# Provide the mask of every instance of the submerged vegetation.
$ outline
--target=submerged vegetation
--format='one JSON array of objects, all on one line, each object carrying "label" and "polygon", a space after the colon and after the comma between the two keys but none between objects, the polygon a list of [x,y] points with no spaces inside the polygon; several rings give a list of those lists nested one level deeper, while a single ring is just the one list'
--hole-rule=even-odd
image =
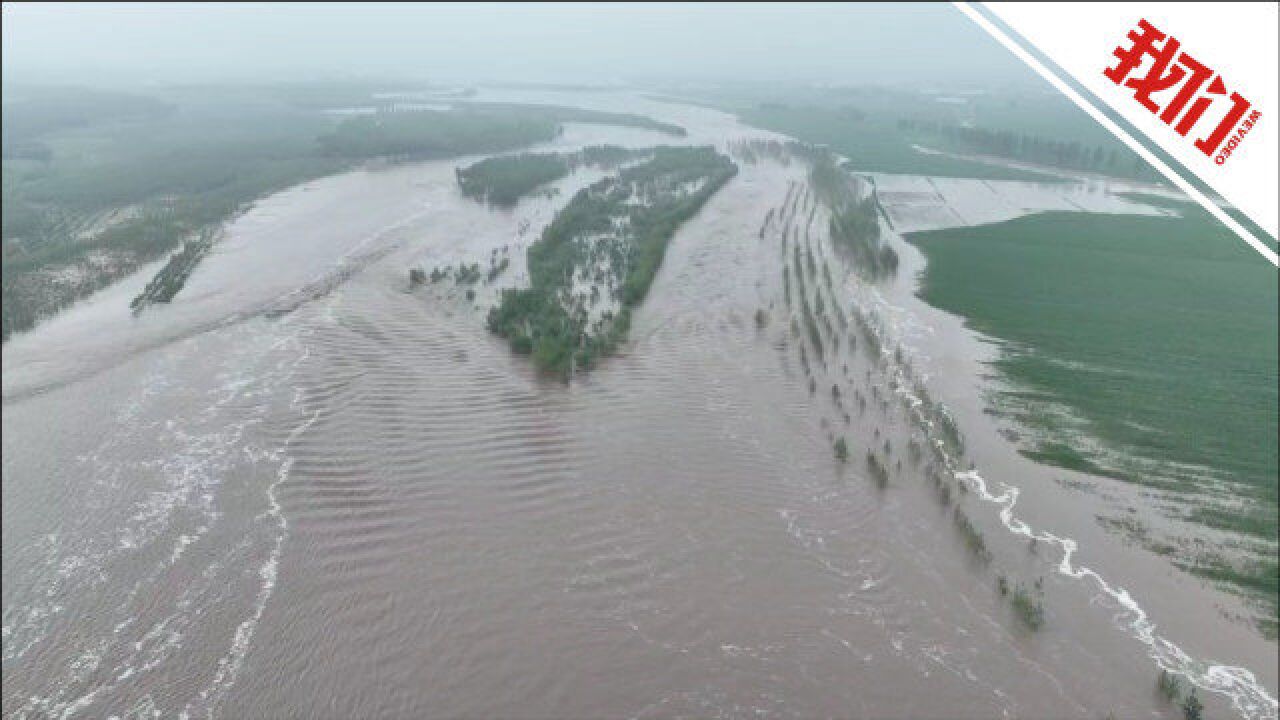
[{"label": "submerged vegetation", "polygon": [[[429,280],[432,285],[451,278],[457,285],[464,286],[475,285],[482,277],[481,267],[479,263],[460,263],[455,267],[451,266],[435,267],[428,276],[421,268],[410,268],[410,282],[411,286],[421,285]],[[490,271],[490,282],[494,276],[493,269],[498,265],[493,265]],[[501,267],[506,268],[504,257]]]},{"label": "submerged vegetation", "polygon": [[211,250],[214,239],[212,230],[205,230],[199,237],[185,241],[181,250],[173,254],[165,265],[148,283],[140,294],[131,301],[130,306],[135,314],[139,313],[148,305],[155,303],[168,303],[184,286],[186,281],[199,262]]},{"label": "submerged vegetation", "polygon": [[1010,601],[1016,615],[1026,628],[1033,630],[1038,630],[1042,628],[1045,622],[1042,592],[1039,586],[1033,592],[1020,583],[1013,590]]},{"label": "submerged vegetation", "polygon": [[[782,303],[792,308],[790,332],[810,396],[816,396],[821,379],[835,413],[822,419],[837,462],[847,462],[859,437],[833,429],[842,419],[846,427],[854,425],[850,410],[857,409],[864,434],[859,451],[865,453],[866,476],[881,491],[904,470],[904,460],[924,480],[932,482],[940,505],[949,509],[959,539],[980,572],[995,559],[985,537],[963,505],[970,486],[961,477],[966,444],[948,409],[932,399],[923,381],[913,370],[908,351],[891,336],[880,319],[873,304],[847,300],[843,288],[856,284],[835,280],[865,261],[865,255],[836,252],[839,238],[813,233],[817,205],[851,208],[858,196],[847,175],[821,151],[806,147],[798,156],[810,163],[809,184],[791,182],[780,207],[768,210],[756,240],[780,242]],[[1039,579],[1032,586],[1012,585],[1002,572],[996,579],[1001,599],[1008,599],[1015,621],[1028,630],[1039,630],[1045,623],[1043,584]],[[891,426],[899,419],[889,415],[896,406],[913,429],[899,458],[894,457],[895,441],[880,422],[887,420]],[[862,229],[866,238],[878,238],[878,223],[869,204],[869,214]],[[852,385],[851,364],[863,363],[865,385]],[[866,417],[870,400],[880,413],[871,425]]]},{"label": "submerged vegetation", "polygon": [[1177,676],[1172,674],[1167,669],[1162,669],[1157,679],[1157,688],[1161,696],[1170,702],[1177,702],[1180,698],[1182,694],[1182,685],[1181,681]]},{"label": "submerged vegetation", "polygon": [[1157,691],[1164,701],[1170,704],[1180,704],[1185,720],[1203,720],[1203,702],[1198,698],[1196,688],[1192,688],[1190,693],[1183,697],[1183,684],[1181,680],[1166,669],[1162,669],[1157,679]]},{"label": "submerged vegetation", "polygon": [[837,165],[833,156],[827,152],[815,156],[810,171],[810,182],[821,200],[830,209],[829,235],[834,248],[847,255],[853,267],[866,278],[874,280],[893,275],[897,270],[898,256],[891,246],[881,238],[878,209],[873,193],[861,191],[855,179],[845,170]]},{"label": "submerged vegetation", "polygon": [[960,533],[966,546],[976,559],[984,563],[991,561],[991,554],[986,545],[985,538],[981,531],[976,528],[961,508],[957,506],[953,514],[955,526]]},{"label": "submerged vegetation", "polygon": [[869,474],[878,487],[884,488],[888,482],[888,470],[882,462],[872,452],[868,451],[866,455],[866,464]]},{"label": "submerged vegetation", "polygon": [[1198,698],[1196,690],[1194,688],[1184,701],[1182,705],[1185,720],[1202,720],[1203,716],[1203,704]]},{"label": "submerged vegetation", "polygon": [[[642,301],[662,260],[666,246],[676,229],[694,214],[738,170],[730,160],[709,147],[685,148],[654,148],[652,158],[583,189],[556,216],[527,252],[529,287],[504,289],[500,303],[489,312],[488,328],[509,341],[514,351],[531,355],[539,369],[567,378],[574,367],[589,368],[597,358],[611,353],[628,333],[632,308]],[[592,294],[575,283],[605,288],[612,303],[610,309],[598,310],[591,301]]]}]

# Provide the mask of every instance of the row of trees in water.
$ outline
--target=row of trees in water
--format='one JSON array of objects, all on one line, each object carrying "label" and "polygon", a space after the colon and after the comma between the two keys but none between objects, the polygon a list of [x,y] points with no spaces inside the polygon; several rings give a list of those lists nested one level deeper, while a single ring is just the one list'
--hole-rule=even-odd
[{"label": "row of trees in water", "polygon": [[[489,330],[508,339],[514,351],[531,355],[539,369],[567,378],[574,367],[587,369],[600,357],[613,351],[628,333],[631,309],[645,298],[673,233],[737,172],[736,165],[710,147],[655,147],[651,158],[581,190],[552,221],[526,252],[530,287],[506,289],[488,317]],[[617,307],[593,315],[588,306],[595,304],[603,284]],[[575,280],[591,284],[591,292],[575,292]]]},{"label": "row of trees in water", "polygon": [[832,153],[813,153],[809,178],[814,191],[830,211],[829,232],[833,247],[845,255],[859,274],[872,281],[891,276],[896,272],[899,260],[896,251],[886,242],[882,241],[879,220],[879,210],[874,194],[870,192],[861,192],[857,185],[858,181],[839,165]]},{"label": "row of trees in water", "polygon": [[[810,153],[810,186],[791,185],[781,207],[769,210],[758,232],[759,240],[772,228],[781,235],[783,306],[791,312],[791,337],[796,340],[800,364],[808,380],[809,394],[816,397],[820,378],[830,383],[830,400],[847,427],[852,421],[850,410],[865,416],[869,401],[860,388],[842,388],[840,380],[849,381],[849,365],[860,346],[869,364],[866,373],[871,398],[882,413],[890,412],[892,393],[900,396],[903,411],[917,429],[907,444],[906,460],[935,485],[938,501],[951,510],[953,524],[960,541],[977,564],[986,567],[995,559],[983,533],[961,506],[960,496],[969,494],[968,486],[954,476],[965,450],[962,435],[946,408],[932,400],[922,381],[915,375],[900,345],[890,351],[886,331],[872,313],[855,303],[846,310],[832,273],[833,258],[823,251],[823,243],[811,236],[815,214],[809,202],[814,197],[858,232],[854,241],[881,244],[873,195],[859,196],[849,177],[822,152]],[[1029,584],[1013,583],[1002,573],[997,578],[997,589],[1022,626],[1034,632],[1046,623],[1042,580]],[[865,476],[883,491],[903,468],[903,460],[895,458],[892,443],[877,429],[865,447]],[[833,457],[839,464],[849,463],[854,452],[846,434],[833,430],[831,437]],[[866,255],[855,251],[834,265],[839,272],[841,265],[866,277]],[[850,237],[831,233],[829,248],[838,254]],[[872,382],[874,372],[887,381],[888,393]],[[768,325],[758,317],[757,328]],[[1029,551],[1037,551],[1034,538]],[[859,206],[867,211],[855,216]]]},{"label": "row of trees in water", "polygon": [[[860,337],[872,367],[866,374],[870,381],[872,369],[882,372],[890,389],[901,394],[903,410],[917,428],[907,445],[907,461],[921,469],[924,480],[933,482],[940,504],[951,509],[952,525],[969,555],[979,566],[986,567],[996,561],[984,534],[962,506],[962,498],[971,492],[966,480],[957,476],[965,453],[964,439],[952,415],[942,404],[934,401],[899,347],[889,351],[890,338],[871,313],[854,304],[845,318],[827,259],[822,257],[821,244],[810,241],[809,222],[793,225],[806,193],[791,187],[782,206],[768,210],[756,235],[763,241],[768,230],[781,227],[782,289],[785,308],[799,308],[792,316],[790,335],[797,341],[800,362],[808,379],[809,393],[816,396],[816,373],[835,366],[846,333],[850,354],[858,347],[853,333]],[[995,585],[1000,600],[1007,603],[1014,619],[1027,632],[1041,631],[1048,622],[1043,577],[1025,583],[998,572]],[[841,178],[843,170],[818,158],[810,172],[811,186],[823,203],[847,207],[858,200],[843,193],[852,186]],[[1188,693],[1181,678],[1163,669],[1156,684],[1161,695],[1180,709],[1186,720],[1202,720],[1204,707],[1193,686]],[[868,441],[865,457],[866,476],[881,490],[889,485],[891,473],[901,469],[901,461],[890,466],[891,446],[886,438],[881,450]],[[879,227],[870,228],[876,217],[873,194],[861,200],[866,211],[857,218],[856,235],[879,242]],[[837,432],[832,437],[832,452],[837,463],[849,463],[854,451],[845,435]],[[867,409],[858,389],[846,392],[836,383],[831,385],[831,402],[843,413],[847,397],[857,397],[860,411]],[[890,407],[876,386],[870,390],[884,412]],[[1032,536],[1025,547],[1033,556],[1039,552],[1039,538]],[[763,330],[769,322],[762,309],[757,312],[756,327]],[[832,249],[840,249],[843,238],[831,233]],[[863,262],[866,256],[855,254],[851,263]],[[818,361],[810,363],[806,344]],[[831,299],[824,302],[823,290]],[[882,436],[877,428],[876,441]]]},{"label": "row of trees in water", "polygon": [[[985,535],[963,506],[963,498],[971,492],[968,482],[958,475],[965,452],[964,440],[954,419],[943,405],[932,400],[922,380],[915,375],[901,346],[890,350],[891,339],[872,314],[855,303],[845,317],[820,240],[813,242],[810,237],[811,213],[807,221],[802,218],[808,193],[792,184],[781,207],[768,209],[756,234],[763,241],[771,229],[781,234],[783,306],[791,313],[790,337],[796,341],[800,365],[808,378],[809,395],[816,396],[821,372],[833,373],[846,343],[851,356],[859,345],[866,350],[871,366],[866,377],[870,382],[873,371],[882,373],[890,390],[899,393],[904,411],[916,429],[907,445],[906,459],[935,487],[938,501],[951,511],[952,524],[961,543],[976,565],[984,568],[997,561]],[[811,186],[823,203],[846,208],[860,203],[867,210],[846,223],[855,230],[844,237],[831,232],[832,250],[840,250],[841,240],[880,241],[874,195],[857,198],[842,169],[817,155],[810,174]],[[1025,583],[998,572],[995,589],[1022,630],[1036,633],[1048,623],[1043,577]],[[902,461],[891,464],[892,450],[887,437],[879,448],[868,439],[865,454],[865,474],[881,491],[889,486],[892,474],[902,470]],[[1181,679],[1162,670],[1156,687],[1170,703],[1177,703],[1187,720],[1201,720],[1204,708],[1193,687],[1186,695]],[[845,389],[838,382],[831,384],[830,400],[849,425],[851,416],[844,410],[850,396],[858,401],[857,410],[864,413],[867,406],[859,389]],[[829,436],[834,459],[841,464],[849,463],[855,451],[847,435],[834,430]],[[891,407],[877,385],[870,391],[883,413]],[[770,320],[763,308],[756,313],[756,328],[764,331]],[[865,277],[865,269],[857,267],[868,255],[856,253],[847,260]],[[1033,556],[1039,552],[1039,537],[1031,536],[1026,547]],[[883,437],[877,427],[875,442]],[[842,367],[848,381],[848,364]]]},{"label": "row of trees in water", "polygon": [[183,287],[196,266],[211,249],[214,241],[214,230],[206,229],[196,237],[185,241],[180,251],[172,254],[163,268],[147,283],[142,292],[131,301],[130,306],[135,315],[139,313],[147,306],[154,303],[169,303]]}]

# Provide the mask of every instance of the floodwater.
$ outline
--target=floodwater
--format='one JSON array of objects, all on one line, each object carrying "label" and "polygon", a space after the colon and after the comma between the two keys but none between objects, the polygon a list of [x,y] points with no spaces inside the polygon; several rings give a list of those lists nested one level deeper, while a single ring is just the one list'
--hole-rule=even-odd
[{"label": "floodwater", "polygon": [[[895,281],[871,287],[844,270],[816,221],[805,231],[802,164],[751,163],[676,234],[623,353],[569,385],[543,379],[483,328],[498,287],[521,282],[523,249],[575,190],[598,176],[581,172],[559,182],[560,194],[494,212],[457,194],[451,161],[367,169],[312,182],[265,199],[236,221],[172,304],[131,317],[126,305],[146,277],[130,278],[4,346],[3,466],[3,697],[5,717],[660,717],[665,716],[1012,717],[1177,717],[1154,691],[1160,665],[1192,674],[1211,716],[1276,717],[1276,648],[1232,616],[1238,604],[1097,527],[1097,505],[1127,489],[1080,492],[1078,475],[1025,462],[982,412],[983,360],[992,349],[911,293],[922,258],[890,234],[904,262]],[[862,309],[886,328],[885,347],[904,346],[903,363],[833,343],[812,395],[782,294],[781,253],[804,236],[837,277],[827,301]],[[894,390],[907,364],[953,412],[967,440],[954,499],[986,537],[991,563],[974,561],[924,470],[904,450],[925,432]],[[717,112],[614,94],[508,93],[492,96],[638,112],[687,126],[691,144],[767,136]],[[514,266],[470,301],[447,284],[409,290],[408,268],[481,261],[507,246]],[[1046,625],[1025,631],[994,584],[997,572],[1027,583],[1043,577]],[[644,131],[573,125],[552,148],[609,142],[638,146],[674,142]],[[829,388],[884,399],[846,417]],[[874,451],[892,468],[885,488],[869,480],[862,459]],[[835,435],[848,438],[850,463],[832,458]],[[1007,526],[1041,535],[1036,551]],[[766,212],[791,207],[761,233]]]},{"label": "floodwater", "polygon": [[893,230],[903,233],[1004,222],[1030,213],[1054,211],[1156,215],[1173,215],[1172,210],[1150,206],[1127,199],[1121,194],[1139,187],[1134,182],[1102,179],[1083,182],[1053,183],[934,177],[873,173],[868,175],[874,183],[879,200]]}]

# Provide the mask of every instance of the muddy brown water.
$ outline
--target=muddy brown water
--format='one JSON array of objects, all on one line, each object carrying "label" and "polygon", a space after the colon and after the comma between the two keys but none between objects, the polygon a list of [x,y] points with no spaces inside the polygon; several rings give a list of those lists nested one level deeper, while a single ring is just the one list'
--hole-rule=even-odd
[{"label": "muddy brown water", "polygon": [[[497,286],[521,282],[523,249],[574,190],[595,177],[583,172],[559,182],[560,194],[496,213],[458,196],[448,162],[370,169],[316,181],[265,199],[235,223],[174,303],[131,319],[126,305],[146,277],[131,278],[4,347],[3,464],[3,696],[5,717],[662,717],[666,716],[921,717],[1177,717],[1154,693],[1159,664],[1186,657],[1212,716],[1275,717],[1276,648],[1231,616],[1238,605],[1097,527],[1098,497],[1059,481],[1078,477],[1022,461],[982,412],[983,365],[991,347],[911,295],[923,259],[895,238],[904,263],[896,281],[872,288],[853,279],[813,229],[814,250],[831,261],[841,302],[873,310],[899,339],[934,395],[953,408],[979,475],[995,496],[1007,482],[1022,489],[1014,513],[1031,527],[1079,542],[1072,569],[1087,567],[1130,595],[1155,628],[1135,625],[1134,612],[1092,578],[1061,574],[1059,547],[1009,533],[977,487],[957,496],[993,551],[990,566],[975,562],[906,445],[920,430],[892,392],[884,362],[841,344],[811,394],[782,298],[779,226],[759,235],[761,220],[805,180],[801,164],[751,163],[677,233],[623,353],[567,386],[540,378],[482,326],[498,287],[481,287],[474,303],[446,285],[409,291],[406,269],[484,260],[507,245],[514,264]],[[716,112],[612,94],[528,98],[629,110],[684,124],[693,143],[766,136]],[[1027,632],[995,589],[995,574],[1045,583],[1046,627]],[[573,125],[555,148],[610,141],[641,147],[672,139],[640,131]],[[844,420],[830,385],[891,399]],[[870,482],[862,458],[891,441],[889,484]],[[830,450],[836,434],[848,438],[852,462],[839,464]]]}]

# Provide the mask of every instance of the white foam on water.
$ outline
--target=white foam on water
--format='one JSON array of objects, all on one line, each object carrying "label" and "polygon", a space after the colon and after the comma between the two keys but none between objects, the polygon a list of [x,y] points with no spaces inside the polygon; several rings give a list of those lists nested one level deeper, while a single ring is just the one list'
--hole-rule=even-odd
[{"label": "white foam on water", "polygon": [[[1147,646],[1150,656],[1160,669],[1185,676],[1191,684],[1206,691],[1226,696],[1245,720],[1276,720],[1280,711],[1280,703],[1270,695],[1250,670],[1242,667],[1198,661],[1173,642],[1158,633],[1156,625],[1127,589],[1111,584],[1096,571],[1086,566],[1074,564],[1074,558],[1080,547],[1074,539],[1045,531],[1037,531],[1013,514],[1021,488],[1000,481],[1000,494],[993,493],[977,469],[953,471],[954,478],[963,483],[979,498],[998,507],[1001,524],[1013,534],[1058,547],[1063,552],[1056,571],[1063,576],[1091,583],[1123,609],[1115,619],[1131,636]],[[933,423],[919,411],[924,402],[910,391],[910,382],[895,383],[897,394],[907,401],[919,421],[930,427]],[[911,322],[911,318],[895,316],[888,321],[895,334],[902,324]],[[887,302],[875,292],[875,304],[882,312]],[[889,358],[888,343],[882,338],[882,356]],[[944,443],[934,438],[933,443],[945,453]],[[896,368],[897,376],[905,378],[902,368]]]},{"label": "white foam on water", "polygon": [[[265,490],[269,505],[264,515],[276,524],[278,528],[273,547],[258,573],[261,581],[252,611],[236,628],[229,651],[218,663],[218,669],[209,685],[199,695],[199,701],[204,705],[203,714],[207,717],[214,717],[216,709],[226,692],[236,681],[258,625],[276,586],[279,561],[288,533],[288,521],[278,500],[277,490],[282,483],[288,481],[295,459],[287,454],[293,443],[318,420],[320,413],[319,408],[291,431],[280,450],[283,459],[274,482]],[[292,408],[301,407],[304,391],[296,389],[293,397]],[[310,351],[306,347],[292,367],[296,369],[310,357]],[[184,720],[198,713],[189,702],[180,715]]]},{"label": "white foam on water", "polygon": [[[952,472],[955,479],[966,484],[981,500],[998,506],[1001,524],[1013,534],[1059,547],[1063,553],[1056,570],[1059,574],[1073,579],[1092,582],[1099,590],[1118,604],[1124,610],[1114,618],[1130,635],[1147,646],[1150,656],[1160,669],[1183,675],[1196,687],[1228,697],[1240,715],[1248,720],[1276,720],[1278,711],[1278,703],[1247,668],[1197,661],[1173,642],[1157,633],[1157,627],[1141,606],[1126,589],[1111,584],[1093,569],[1072,562],[1079,549],[1076,540],[1046,531],[1037,531],[1014,515],[1020,488],[1001,481],[999,494],[992,493],[986,481],[976,469]],[[910,392],[908,383],[898,383],[896,392],[907,401],[922,423],[933,424],[918,411],[924,402]],[[945,453],[943,443],[935,438],[934,443]],[[883,353],[888,357],[888,343],[882,343]]]},{"label": "white foam on water", "polygon": [[984,478],[974,469],[954,473],[956,479],[967,484],[979,498],[1000,507],[999,516],[1004,527],[1014,534],[1059,547],[1063,553],[1057,568],[1058,574],[1078,580],[1089,581],[1124,609],[1115,619],[1149,649],[1149,654],[1161,669],[1184,675],[1196,687],[1227,696],[1242,717],[1254,720],[1277,717],[1278,703],[1246,668],[1197,661],[1171,641],[1157,633],[1157,627],[1141,606],[1126,589],[1111,584],[1092,568],[1072,563],[1079,548],[1075,540],[1045,531],[1036,531],[1013,514],[1021,489],[1002,482],[1000,494],[992,494]]},{"label": "white foam on water", "polygon": [[[1001,481],[999,494],[992,493],[986,481],[976,469],[953,472],[954,477],[975,492],[976,496],[999,507],[999,517],[1005,528],[1013,534],[1056,546],[1063,552],[1056,571],[1065,577],[1090,582],[1122,608],[1115,621],[1129,634],[1147,647],[1150,656],[1160,669],[1184,675],[1191,684],[1206,691],[1226,696],[1245,720],[1275,720],[1280,714],[1280,704],[1247,668],[1196,660],[1176,644],[1158,633],[1156,625],[1141,606],[1126,589],[1111,584],[1093,569],[1072,562],[1079,549],[1076,540],[1044,531],[1036,531],[1013,513],[1021,489]],[[854,281],[854,300],[860,306],[870,309],[873,317],[879,318],[882,359],[895,366],[890,347],[895,345],[912,355],[918,354],[909,340],[933,331],[908,310],[891,302],[873,286]],[[911,377],[920,363],[912,363],[909,356],[905,368],[895,367],[895,393],[905,400],[918,421],[931,428],[934,423],[920,411],[924,401],[911,391]],[[946,456],[944,443],[933,438],[934,443]],[[927,381],[927,375],[919,375],[920,382]],[[938,409],[945,413],[947,409],[939,404]]]},{"label": "white foam on water", "polygon": [[[243,457],[255,463],[279,461],[285,450],[261,450],[245,442],[249,429],[266,419],[269,399],[280,382],[287,381],[306,356],[299,351],[265,368],[248,363],[246,369],[218,373],[203,410],[189,417],[146,422],[146,400],[170,384],[165,376],[175,363],[162,360],[141,383],[141,393],[115,415],[120,432],[112,433],[97,449],[78,458],[96,498],[90,497],[89,507],[111,512],[111,499],[121,496],[135,476],[131,468],[142,468],[158,477],[159,486],[120,506],[128,520],[105,534],[81,537],[70,547],[52,532],[34,547],[58,570],[40,579],[33,604],[5,607],[4,643],[5,661],[19,658],[46,640],[63,608],[56,600],[66,592],[85,593],[105,581],[108,564],[126,559],[136,552],[150,551],[156,542],[170,542],[167,551],[112,608],[122,613],[101,637],[78,641],[84,651],[67,664],[46,692],[28,697],[14,711],[13,717],[72,717],[112,698],[115,691],[137,682],[172,658],[181,648],[185,631],[198,621],[199,605],[224,602],[232,587],[217,578],[230,566],[230,556],[250,549],[254,542],[248,537],[200,571],[201,581],[188,587],[161,616],[142,621],[129,610],[136,598],[150,591],[184,556],[188,548],[204,539],[221,515],[215,500],[222,480]],[[285,527],[274,489],[288,471],[288,462],[284,462],[268,492],[268,507],[259,517],[278,527],[267,560],[259,571],[260,584],[249,618],[238,627],[229,660],[222,660],[215,683],[233,677],[272,589]],[[158,435],[153,444],[166,449],[163,457],[139,460],[119,451],[149,432]],[[269,346],[249,343],[243,350],[255,358],[285,350],[294,337],[273,338]],[[110,679],[87,687],[89,672],[113,655]],[[145,698],[123,714],[125,718],[155,715],[155,698]],[[229,406],[239,418],[228,424],[223,417]],[[143,635],[128,638],[134,628]]]}]

